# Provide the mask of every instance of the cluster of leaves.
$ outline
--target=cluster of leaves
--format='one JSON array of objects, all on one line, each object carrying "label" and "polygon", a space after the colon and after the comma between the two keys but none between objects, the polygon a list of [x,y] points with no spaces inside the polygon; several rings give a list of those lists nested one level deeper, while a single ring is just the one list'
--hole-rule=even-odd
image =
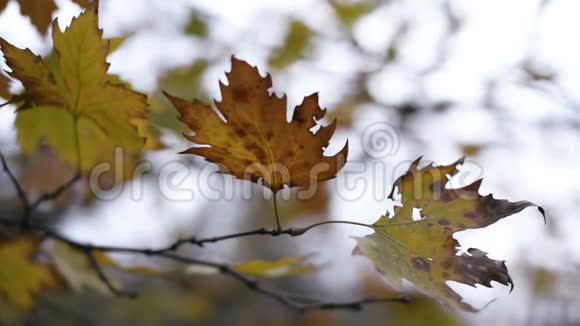
[{"label": "cluster of leaves", "polygon": [[[372,225],[342,221],[328,221],[301,228],[283,229],[276,212],[277,229],[262,229],[214,238],[181,240],[168,248],[146,249],[100,247],[83,244],[67,238],[54,231],[31,224],[28,218],[39,202],[30,203],[17,182],[13,180],[25,208],[22,223],[18,224],[24,234],[0,242],[0,292],[12,302],[24,306],[32,305],[31,294],[45,287],[58,287],[65,283],[72,288],[93,287],[120,294],[119,281],[108,277],[102,270],[103,266],[121,269],[126,272],[167,277],[175,273],[197,273],[200,266],[209,268],[214,273],[222,273],[240,281],[250,288],[299,310],[344,308],[357,309],[364,303],[392,301],[401,302],[399,297],[387,300],[369,299],[346,304],[322,303],[310,306],[300,305],[279,294],[264,288],[251,277],[275,277],[295,275],[314,271],[318,268],[305,262],[305,257],[288,257],[273,261],[258,260],[239,264],[218,264],[175,255],[173,251],[187,243],[197,245],[250,235],[281,235],[298,236],[319,225],[334,223],[350,223],[372,228],[376,233],[359,239],[355,253],[367,256],[388,279],[393,287],[402,292],[402,279],[412,282],[417,289],[447,305],[466,310],[476,310],[445,284],[449,280],[471,285],[480,284],[490,287],[492,281],[514,286],[503,261],[489,259],[483,251],[472,248],[459,256],[453,233],[463,230],[484,227],[535,204],[523,201],[514,203],[478,194],[480,181],[459,189],[447,189],[446,182],[456,173],[461,161],[445,166],[420,168],[418,159],[393,185],[402,199],[393,216],[382,216]],[[98,2],[95,2],[63,32],[53,22],[52,35],[55,51],[44,59],[27,50],[20,49],[0,38],[0,46],[11,71],[9,75],[23,84],[25,92],[11,97],[10,102],[17,105],[18,140],[25,154],[32,153],[41,142],[46,142],[62,160],[77,168],[80,174],[88,174],[97,162],[111,162],[115,148],[121,147],[135,162],[144,149],[155,149],[159,143],[147,120],[148,106],[146,96],[133,90],[116,76],[108,74],[107,55],[110,51],[110,41],[104,40],[98,26]],[[180,114],[180,120],[195,134],[184,136],[195,145],[184,153],[197,155],[219,165],[220,171],[240,179],[261,184],[276,194],[286,187],[304,187],[334,178],[347,161],[348,143],[333,156],[323,154],[337,126],[336,120],[327,125],[319,125],[326,112],[319,107],[317,94],[308,95],[295,109],[290,121],[286,120],[287,106],[286,97],[279,98],[269,93],[272,83],[270,75],[262,77],[256,68],[233,57],[227,84],[220,84],[222,101],[216,103],[216,109],[198,100],[189,101],[170,94],[165,94]],[[162,271],[146,266],[121,267],[109,255],[112,251],[164,257],[185,264],[185,268]],[[34,257],[41,244],[39,235],[57,241],[48,249],[50,265],[41,263]],[[304,39],[305,27],[295,25],[289,36]],[[46,200],[58,197],[64,187],[40,199]],[[417,220],[412,217],[416,208],[423,216]],[[351,24],[352,17],[343,14],[345,24]],[[94,270],[94,275],[78,271]],[[3,159],[5,171],[11,174]],[[389,197],[395,199],[395,190]]]}]

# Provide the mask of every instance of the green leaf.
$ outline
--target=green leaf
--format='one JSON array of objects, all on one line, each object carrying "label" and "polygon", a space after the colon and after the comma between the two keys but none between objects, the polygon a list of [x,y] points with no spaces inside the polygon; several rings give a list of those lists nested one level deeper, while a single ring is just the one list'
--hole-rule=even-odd
[{"label": "green leaf", "polygon": [[235,265],[234,269],[243,274],[266,278],[275,278],[295,276],[315,272],[319,270],[319,267],[315,265],[305,263],[307,257],[301,256],[296,257],[285,257],[270,261],[262,260],[254,260],[244,263]]},{"label": "green leaf", "polygon": [[290,23],[283,46],[274,50],[269,60],[270,66],[277,69],[282,69],[295,62],[302,57],[310,45],[310,43],[312,36],[312,32],[305,24],[298,20],[292,20]]},{"label": "green leaf", "polygon": [[207,37],[208,32],[207,29],[207,24],[205,20],[196,12],[192,11],[188,22],[184,30],[186,34],[191,35],[197,37],[203,38]]},{"label": "green leaf", "polygon": [[61,285],[58,277],[51,267],[34,261],[34,256],[40,243],[39,239],[24,236],[19,238],[10,240],[4,239],[0,241],[0,295],[6,297],[8,301],[24,308],[30,308],[33,304],[33,300],[32,295],[42,289],[59,287]]},{"label": "green leaf", "polygon": [[173,69],[165,73],[160,79],[158,85],[158,89],[149,99],[152,110],[150,116],[152,123],[161,128],[169,129],[181,134],[189,130],[186,125],[182,123],[176,118],[178,113],[169,100],[163,95],[162,90],[181,97],[187,97],[204,98],[206,97],[202,87],[202,78],[208,66],[208,62],[204,60],[198,60],[187,66]]},{"label": "green leaf", "polygon": [[348,2],[337,0],[330,0],[330,4],[334,10],[337,17],[343,24],[349,27],[353,25],[357,20],[369,12],[373,9],[373,4],[367,1]]},{"label": "green leaf", "polygon": [[[94,268],[90,263],[86,255],[82,252],[73,248],[62,242],[56,242],[52,243],[48,252],[57,270],[67,283],[69,287],[75,291],[80,292],[89,289],[95,290],[103,294],[110,295],[111,293],[107,286],[100,280]],[[109,277],[109,279],[115,286],[119,286],[120,281]]]},{"label": "green leaf", "polygon": [[[291,257],[284,257],[273,260],[264,260],[258,259],[233,265],[232,268],[236,271],[240,273],[256,277],[265,278],[280,278],[296,276],[310,273],[318,271],[320,267],[313,264],[305,263],[308,257],[302,256],[295,256]],[[208,275],[218,274],[219,270],[216,268],[197,265],[188,265],[185,270],[185,274]]]},{"label": "green leaf", "polygon": [[[397,290],[402,290],[402,279],[410,281],[417,289],[447,305],[470,311],[476,311],[472,306],[462,301],[461,297],[447,285],[445,281],[454,281],[473,286],[480,284],[491,288],[491,281],[514,287],[504,262],[488,258],[485,252],[471,247],[466,253],[458,254],[459,243],[453,238],[453,233],[464,230],[485,227],[535,204],[526,201],[514,202],[494,199],[492,195],[482,196],[478,193],[481,180],[462,188],[456,189],[446,189],[447,176],[453,176],[458,172],[457,165],[461,164],[462,160],[450,165],[437,167],[430,165],[422,169],[418,169],[419,159],[411,164],[407,173],[396,181],[393,189],[398,189],[401,196],[401,206],[396,205],[393,217],[383,216],[372,225],[376,233],[357,239],[358,246],[353,252],[367,256],[386,277]],[[421,219],[414,218],[414,210],[420,210]],[[393,191],[389,197],[395,200]]]}]

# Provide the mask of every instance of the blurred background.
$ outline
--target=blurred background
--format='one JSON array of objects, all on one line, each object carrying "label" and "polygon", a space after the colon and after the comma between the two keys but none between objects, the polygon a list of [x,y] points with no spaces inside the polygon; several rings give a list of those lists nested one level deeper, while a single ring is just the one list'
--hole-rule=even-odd
[{"label": "blurred background", "polygon": [[[125,39],[109,57],[110,71],[150,97],[151,121],[161,140],[139,159],[148,167],[143,175],[128,180],[105,199],[96,197],[86,181],[77,185],[52,205],[42,206],[41,217],[75,239],[119,246],[163,246],[185,236],[211,236],[273,225],[272,202],[261,194],[260,186],[252,186],[255,196],[244,198],[231,177],[210,174],[217,169],[197,157],[175,154],[190,147],[180,134],[188,130],[176,120],[176,112],[161,94],[161,89],[184,98],[219,99],[218,79],[224,82],[232,54],[272,75],[275,94],[286,93],[291,110],[307,95],[318,91],[322,107],[328,108],[327,121],[337,117],[339,127],[327,151],[338,150],[349,138],[349,162],[336,179],[323,183],[311,200],[299,200],[294,196],[280,201],[284,226],[298,226],[335,219],[372,223],[393,206],[386,199],[392,182],[418,157],[446,165],[466,155],[466,163],[453,181],[463,184],[485,177],[480,193],[513,200],[528,200],[543,206],[548,214],[546,226],[535,209],[528,209],[484,229],[455,233],[463,248],[476,247],[506,262],[515,284],[513,292],[497,283],[493,289],[449,284],[477,308],[495,300],[480,313],[468,314],[446,310],[430,299],[415,296],[409,305],[388,304],[368,306],[362,312],[311,312],[299,315],[221,276],[190,276],[171,283],[153,277],[138,281],[139,299],[131,301],[112,297],[93,289],[41,293],[33,310],[22,312],[2,304],[0,322],[116,324],[200,323],[279,324],[345,325],[354,322],[387,325],[412,325],[428,322],[434,325],[580,324],[580,313],[573,308],[580,304],[580,222],[576,210],[580,202],[580,97],[575,93],[580,84],[580,43],[573,31],[580,28],[578,0],[401,0],[379,1],[302,0],[277,1],[101,0],[99,15],[105,37]],[[216,261],[233,262],[303,255],[322,268],[315,273],[267,281],[275,288],[328,301],[347,301],[370,295],[385,296],[392,292],[367,258],[350,255],[355,243],[351,236],[362,236],[372,231],[351,225],[333,225],[316,229],[301,237],[255,237],[212,244],[204,248],[182,248],[181,253]],[[30,196],[51,190],[74,174],[73,168],[60,161],[44,143],[32,153],[24,153],[18,145],[14,105],[0,108],[0,147]],[[45,56],[52,50],[50,32],[34,26],[16,1],[9,1],[0,15],[0,37]],[[82,9],[83,1],[56,0],[52,16],[63,29]],[[18,211],[18,200],[4,173],[0,177],[0,212]],[[180,168],[178,186],[159,185],[159,177],[173,165]],[[141,258],[115,256],[128,265]],[[19,82],[9,84],[12,94],[22,89]],[[235,185],[230,194],[224,195],[224,184]]]}]

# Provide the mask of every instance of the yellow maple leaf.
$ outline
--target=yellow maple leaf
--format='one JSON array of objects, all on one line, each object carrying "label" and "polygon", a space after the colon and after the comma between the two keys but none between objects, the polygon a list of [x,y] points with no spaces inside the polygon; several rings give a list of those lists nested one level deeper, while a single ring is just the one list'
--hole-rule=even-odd
[{"label": "yellow maple leaf", "polygon": [[53,270],[50,266],[38,263],[33,260],[36,251],[40,242],[38,239],[26,236],[13,240],[6,240],[0,241],[0,295],[5,296],[10,302],[26,308],[32,307],[33,302],[32,294],[44,288],[52,288],[60,286],[61,282]]},{"label": "yellow maple leaf", "polygon": [[335,156],[324,156],[323,152],[336,128],[336,120],[327,126],[322,126],[315,134],[310,131],[325,114],[318,104],[318,95],[314,94],[305,98],[302,104],[297,107],[290,122],[286,120],[286,97],[279,98],[267,91],[272,87],[271,76],[261,77],[257,69],[242,61],[232,57],[232,71],[227,73],[228,85],[220,84],[222,101],[215,103],[224,120],[208,105],[196,100],[191,102],[166,94],[181,115],[181,120],[193,130],[196,134],[185,138],[198,145],[184,152],[203,156],[208,160],[219,164],[221,173],[229,173],[240,179],[257,182],[262,179],[265,186],[276,192],[286,186],[306,186],[333,178],[345,163],[348,150],[347,143]]},{"label": "yellow maple leaf", "polygon": [[[491,288],[491,281],[514,287],[504,262],[488,258],[485,252],[471,247],[466,253],[458,255],[459,243],[451,236],[456,232],[468,229],[485,227],[535,204],[527,201],[512,202],[494,199],[492,195],[482,196],[478,193],[481,180],[462,188],[452,189],[446,188],[447,176],[453,176],[458,172],[457,167],[462,161],[446,166],[418,168],[419,159],[411,164],[408,171],[395,182],[393,189],[398,189],[401,196],[401,206],[395,206],[394,215],[390,217],[385,215],[372,225],[376,233],[360,238],[355,238],[358,245],[354,252],[367,256],[388,279],[397,290],[402,290],[402,279],[409,281],[420,291],[438,300],[447,305],[470,311],[476,310],[447,285],[445,281],[455,281],[473,286],[477,283]],[[421,218],[414,218],[414,210],[420,210]],[[389,197],[394,200],[394,190]]]},{"label": "yellow maple leaf", "polygon": [[136,155],[143,149],[145,137],[151,143],[149,147],[157,147],[154,139],[157,135],[150,130],[145,115],[147,111],[147,101],[145,95],[132,90],[115,76],[107,74],[109,65],[106,61],[110,42],[102,39],[102,32],[98,27],[98,2],[94,2],[86,11],[72,21],[70,25],[64,32],[59,29],[55,21],[52,35],[55,52],[44,59],[35,55],[29,49],[19,49],[0,38],[0,44],[8,65],[12,69],[11,76],[21,81],[24,86],[24,93],[20,96],[23,100],[18,109],[16,124],[18,131],[18,139],[25,154],[34,151],[39,141],[45,139],[64,161],[78,166],[78,157],[82,157],[80,167],[83,172],[89,172],[95,164],[102,161],[111,162],[114,158],[114,149],[121,146],[128,155]]}]

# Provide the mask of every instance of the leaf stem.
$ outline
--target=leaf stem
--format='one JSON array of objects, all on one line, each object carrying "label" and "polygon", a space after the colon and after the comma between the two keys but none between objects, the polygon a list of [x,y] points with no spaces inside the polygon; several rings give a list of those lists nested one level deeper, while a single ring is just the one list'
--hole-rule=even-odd
[{"label": "leaf stem", "polygon": [[282,227],[280,221],[278,209],[277,198],[277,192],[273,191],[273,202],[275,215],[276,221],[276,230],[277,232],[281,232],[282,231]]}]

